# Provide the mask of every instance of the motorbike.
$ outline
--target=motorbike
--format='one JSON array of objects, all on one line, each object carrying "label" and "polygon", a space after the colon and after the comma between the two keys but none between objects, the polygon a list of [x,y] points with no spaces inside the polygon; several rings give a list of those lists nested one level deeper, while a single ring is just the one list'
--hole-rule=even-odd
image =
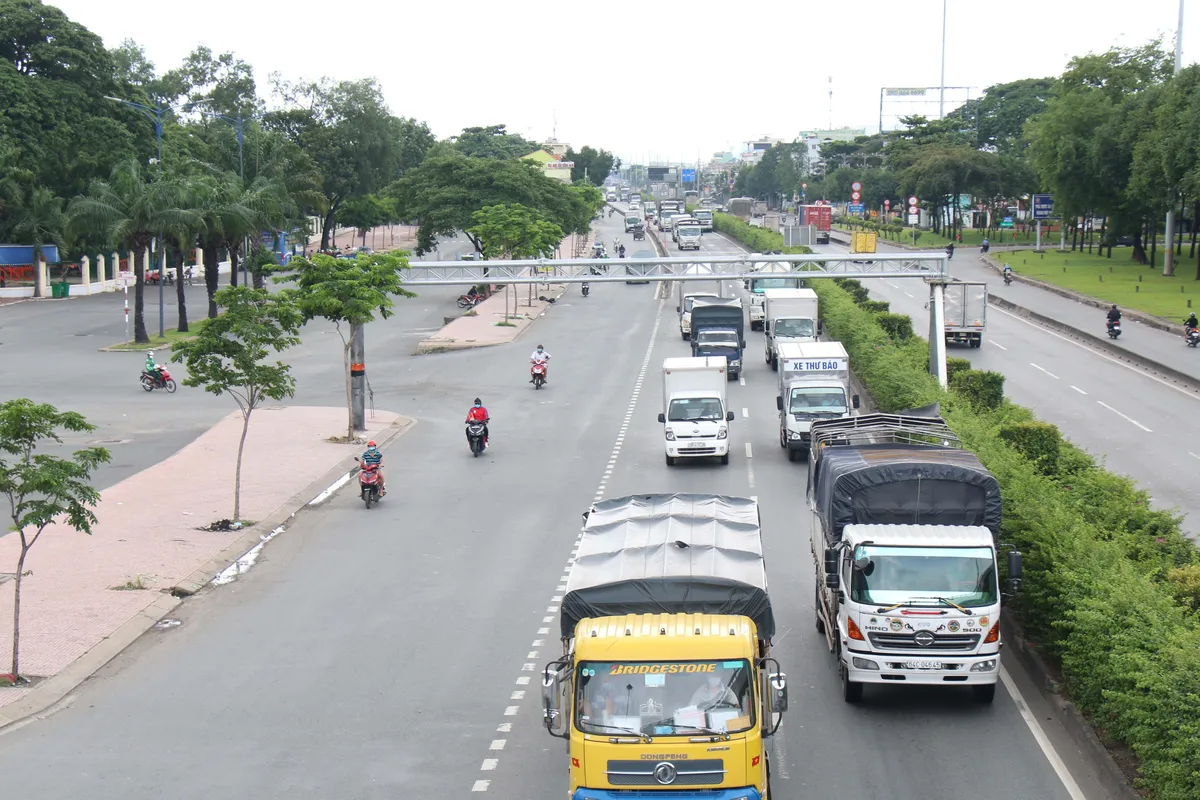
[{"label": "motorbike", "polygon": [[534,362],[531,368],[531,375],[532,375],[535,388],[540,390],[546,381],[546,364]]},{"label": "motorbike", "polygon": [[485,423],[481,422],[469,422],[467,425],[467,433],[469,440],[471,450],[474,457],[478,457],[485,450],[484,435]]},{"label": "motorbike", "polygon": [[634,229],[632,238],[636,241],[645,240],[645,233],[644,229],[637,228]]},{"label": "motorbike", "polygon": [[161,376],[157,378],[153,376],[147,371],[143,370],[140,377],[140,382],[143,389],[147,392],[151,392],[155,389],[164,389],[169,393],[174,393],[177,387],[176,383],[165,368],[160,368]]},{"label": "motorbike", "polygon": [[457,298],[457,304],[459,308],[470,308],[475,306],[482,302],[484,298],[482,294],[477,293],[473,295],[467,294],[463,294]]},{"label": "motorbike", "polygon": [[381,494],[381,487],[379,483],[378,466],[373,464],[369,465],[362,465],[359,457],[355,457],[356,461],[360,463],[361,467],[359,476],[360,496],[368,509],[379,501]]},{"label": "motorbike", "polygon": [[583,282],[581,286],[581,291],[583,296],[585,297],[589,296],[590,290],[589,284],[587,282]]},{"label": "motorbike", "polygon": [[1115,340],[1121,335],[1121,324],[1119,320],[1114,320],[1108,322],[1107,332],[1109,337]]},{"label": "motorbike", "polygon": [[1197,347],[1200,342],[1200,329],[1194,328],[1189,328],[1186,333],[1185,341],[1189,347]]},{"label": "motorbike", "polygon": [[1003,273],[1003,279],[1005,286],[1011,285],[1012,281],[1011,273]]}]

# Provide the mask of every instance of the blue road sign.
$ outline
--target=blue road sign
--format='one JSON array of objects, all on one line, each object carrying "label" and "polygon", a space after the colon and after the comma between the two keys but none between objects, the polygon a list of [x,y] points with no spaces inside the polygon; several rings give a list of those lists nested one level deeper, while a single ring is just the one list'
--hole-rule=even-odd
[{"label": "blue road sign", "polygon": [[862,203],[857,204],[848,204],[847,212],[850,214],[863,214],[864,207]]},{"label": "blue road sign", "polygon": [[681,178],[683,182],[691,183],[696,181],[696,170],[694,169],[683,168],[681,172]]},{"label": "blue road sign", "polygon": [[1033,217],[1038,220],[1051,218],[1053,211],[1053,195],[1049,194],[1035,194],[1033,197]]}]

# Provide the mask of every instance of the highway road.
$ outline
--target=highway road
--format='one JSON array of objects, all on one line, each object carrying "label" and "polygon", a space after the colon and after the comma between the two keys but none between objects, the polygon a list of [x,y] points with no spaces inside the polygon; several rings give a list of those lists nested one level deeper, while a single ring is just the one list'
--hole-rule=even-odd
[{"label": "highway road", "polygon": [[[1191,480],[1200,466],[1200,428],[1192,422],[1200,412],[1200,397],[1009,312],[990,306],[982,348],[949,345],[948,356],[968,358],[976,368],[1004,373],[1006,397],[1033,410],[1041,420],[1053,423],[1073,442],[1105,460],[1108,469],[1130,476],[1149,491],[1157,508],[1178,508],[1187,515],[1184,528],[1194,539],[1200,531],[1200,499]],[[888,301],[892,311],[912,316],[918,334],[928,336],[927,288],[921,280],[864,280],[874,299]],[[952,273],[968,281],[984,278],[965,273],[957,256],[952,263]],[[988,279],[989,287],[1007,291],[998,275]],[[835,244],[815,249],[845,253],[849,248]],[[1138,326],[1139,335],[1151,331]],[[1025,292],[1038,291],[1023,285]]]},{"label": "highway road", "polygon": [[[791,706],[772,754],[776,794],[781,799],[842,796],[891,800],[1074,800],[1110,797],[1084,760],[1072,755],[1052,708],[1043,705],[1011,659],[1004,659],[1028,706],[1002,688],[992,706],[979,707],[958,691],[870,689],[859,707],[843,704],[833,662],[813,628],[811,560],[803,498],[806,465],[789,463],[778,446],[773,374],[758,356],[762,334],[752,333],[744,383],[730,385],[735,449],[731,464],[664,465],[660,424],[660,360],[688,353],[678,334],[673,301],[657,301],[655,285],[594,284],[588,299],[573,288],[524,338],[509,346],[420,357],[392,355],[393,373],[376,384],[376,404],[416,417],[419,424],[387,452],[391,490],[380,506],[367,512],[351,491],[337,495],[271,544],[254,570],[230,586],[194,597],[179,609],[181,626],[147,636],[82,687],[58,713],[0,737],[0,772],[11,795],[63,800],[87,796],[196,800],[217,797],[308,798],[487,797],[522,800],[565,792],[568,764],[562,743],[541,730],[536,671],[561,651],[554,635],[563,577],[584,509],[595,499],[637,492],[698,491],[757,496],[761,505],[769,575],[779,632],[774,653],[790,676]],[[461,424],[473,396],[481,395],[492,414],[493,445],[483,459],[470,458]],[[367,344],[408,342],[419,316],[404,314],[370,327]],[[550,382],[542,392],[527,384],[528,355],[539,340],[552,354]],[[1070,794],[1042,746],[1060,754],[1082,792]],[[733,245],[714,236],[705,239],[710,252],[733,252]]]},{"label": "highway road", "polygon": [[[158,390],[147,395],[137,383],[146,355],[139,352],[97,352],[101,348],[126,340],[122,294],[111,293],[56,302],[26,302],[0,308],[0,401],[23,396],[82,413],[99,429],[90,435],[64,439],[64,447],[78,447],[82,442],[101,443],[110,448],[114,460],[97,471],[97,487],[104,489],[168,457],[236,408],[232,400],[183,387],[172,396]],[[379,408],[396,406],[394,395],[409,386],[409,356],[421,338],[440,329],[444,317],[460,313],[454,301],[463,290],[457,287],[422,287],[415,298],[397,300],[397,323],[370,329],[367,335],[368,379]],[[301,344],[287,353],[297,382],[296,404],[343,406],[344,402],[341,343],[333,326],[318,320],[305,326]],[[204,286],[187,287],[187,307],[192,323],[204,318],[207,306]],[[441,258],[454,259],[473,249],[464,237],[441,241]],[[158,332],[157,287],[147,287],[145,316],[148,329]],[[175,327],[177,319],[174,285],[166,288],[166,326]],[[169,364],[169,349],[155,354],[178,379],[187,373],[181,364]],[[436,260],[437,252],[421,260]]]}]

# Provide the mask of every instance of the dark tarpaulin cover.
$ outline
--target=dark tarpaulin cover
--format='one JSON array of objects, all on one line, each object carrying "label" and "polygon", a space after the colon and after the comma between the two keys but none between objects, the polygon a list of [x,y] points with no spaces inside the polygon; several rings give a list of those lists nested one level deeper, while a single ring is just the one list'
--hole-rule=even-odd
[{"label": "dark tarpaulin cover", "polygon": [[1001,523],[1002,503],[998,482],[969,450],[920,445],[888,443],[826,448],[821,455],[814,499],[829,546],[840,540],[843,527],[848,524],[984,525],[998,538]]},{"label": "dark tarpaulin cover", "polygon": [[651,494],[609,499],[593,505],[569,577],[560,615],[561,637],[570,638],[579,622],[587,618],[647,613],[695,613],[744,615],[755,621],[760,638],[771,639],[776,628],[767,589],[757,503],[747,498],[702,494]]}]

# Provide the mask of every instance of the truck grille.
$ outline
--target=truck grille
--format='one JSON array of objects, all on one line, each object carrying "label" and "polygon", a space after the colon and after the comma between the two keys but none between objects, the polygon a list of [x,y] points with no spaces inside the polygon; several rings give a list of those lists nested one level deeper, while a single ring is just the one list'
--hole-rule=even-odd
[{"label": "truck grille", "polygon": [[[703,760],[671,762],[620,760],[609,760],[607,768],[607,776],[610,784],[616,786],[678,786],[719,785],[724,782],[725,772],[721,759],[701,759]],[[674,781],[664,784],[656,776],[656,770],[659,764],[670,764],[674,769]]]},{"label": "truck grille", "polygon": [[923,652],[942,651],[959,651],[972,650],[979,644],[980,634],[947,634],[943,635],[935,634],[933,642],[926,646],[917,645],[914,633],[868,633],[872,646],[882,650],[914,650]]}]

